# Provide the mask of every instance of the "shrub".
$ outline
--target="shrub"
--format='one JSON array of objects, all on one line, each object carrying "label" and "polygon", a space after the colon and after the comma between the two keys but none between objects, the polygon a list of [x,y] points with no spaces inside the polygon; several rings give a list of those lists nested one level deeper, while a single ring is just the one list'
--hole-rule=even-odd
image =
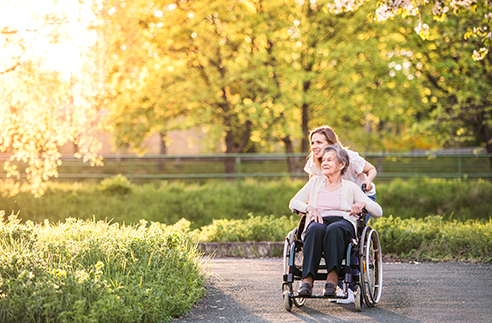
[{"label": "shrub", "polygon": [[373,228],[377,230],[380,237],[383,254],[395,254],[404,258],[412,258],[424,260],[471,260],[485,262],[492,262],[492,220],[468,220],[464,222],[455,220],[449,221],[444,220],[442,216],[431,216],[421,219],[402,219],[390,217],[380,218],[370,223]]},{"label": "shrub", "polygon": [[165,234],[158,223],[149,225],[144,221],[135,226],[125,226],[117,224],[69,219],[65,222],[54,225],[48,223],[20,225],[15,218],[10,218],[8,222],[0,224],[0,232],[25,232],[9,240],[5,234],[1,240],[0,279],[0,322],[73,322],[162,322],[183,314],[204,294],[204,274],[197,260],[198,253],[187,236],[179,233]]},{"label": "shrub", "polygon": [[250,213],[248,219],[242,220],[214,220],[212,224],[196,230],[191,234],[194,239],[201,242],[239,242],[254,241],[258,242],[265,241],[283,241],[287,233],[294,228],[299,220],[299,216],[291,216],[289,217],[283,216],[279,218],[272,215],[268,216],[254,216]]},{"label": "shrub", "polygon": [[108,178],[103,179],[99,185],[102,192],[106,192],[111,194],[124,195],[128,194],[132,191],[132,187],[131,182],[124,176],[119,173],[116,177]]}]

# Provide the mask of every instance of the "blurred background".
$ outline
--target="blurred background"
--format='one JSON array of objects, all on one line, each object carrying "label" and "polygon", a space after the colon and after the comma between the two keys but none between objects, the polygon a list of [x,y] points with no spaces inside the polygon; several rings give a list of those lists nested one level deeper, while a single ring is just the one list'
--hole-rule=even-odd
[{"label": "blurred background", "polygon": [[488,53],[487,27],[473,28],[490,22],[489,4],[451,4],[449,8],[439,1],[399,15],[389,9],[383,12],[376,1],[369,1],[357,10],[334,10],[342,1],[302,0],[153,0],[1,0],[0,5],[0,98],[0,150],[4,168],[1,172],[11,193],[16,194],[24,182],[35,195],[43,195],[46,181],[52,179],[100,179],[121,173],[135,180],[184,178],[305,177],[302,170],[309,151],[308,130],[327,124],[337,132],[343,145],[359,152],[379,169],[378,179],[412,176],[490,178],[492,163],[492,86],[491,57]]}]

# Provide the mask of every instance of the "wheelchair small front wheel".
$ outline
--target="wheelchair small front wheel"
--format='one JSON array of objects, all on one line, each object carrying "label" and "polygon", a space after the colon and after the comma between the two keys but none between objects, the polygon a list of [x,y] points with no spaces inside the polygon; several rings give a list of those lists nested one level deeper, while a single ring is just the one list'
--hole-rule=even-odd
[{"label": "wheelchair small front wheel", "polygon": [[284,302],[285,308],[287,311],[291,311],[292,309],[292,302],[293,304],[291,297],[290,297],[288,292],[287,292],[283,294],[284,298]]},{"label": "wheelchair small front wheel", "polygon": [[363,299],[362,295],[361,288],[359,288],[354,292],[355,300],[355,307],[357,311],[361,312],[362,310],[363,303]]}]

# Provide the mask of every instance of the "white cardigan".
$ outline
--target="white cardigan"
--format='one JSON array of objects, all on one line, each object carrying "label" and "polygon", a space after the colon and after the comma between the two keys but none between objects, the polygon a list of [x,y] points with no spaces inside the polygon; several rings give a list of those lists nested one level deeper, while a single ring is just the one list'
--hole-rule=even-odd
[{"label": "white cardigan", "polygon": [[[349,215],[350,213],[351,206],[357,202],[366,202],[366,209],[372,217],[381,217],[383,213],[381,206],[367,197],[355,183],[342,179],[341,211],[344,218],[352,223],[357,232],[357,218]],[[306,213],[306,209],[308,205],[316,208],[318,193],[326,178],[325,176],[313,176],[295,196],[290,201],[289,207],[292,211],[297,210],[303,213]]]}]

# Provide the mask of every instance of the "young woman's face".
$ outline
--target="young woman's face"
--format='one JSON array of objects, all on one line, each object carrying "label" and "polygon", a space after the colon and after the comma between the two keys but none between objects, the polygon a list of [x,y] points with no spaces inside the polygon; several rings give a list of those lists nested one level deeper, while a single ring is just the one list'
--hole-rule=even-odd
[{"label": "young woman's face", "polygon": [[315,159],[316,158],[320,158],[321,157],[322,149],[328,145],[330,145],[329,144],[324,134],[318,133],[314,133],[311,138],[311,149],[314,154]]},{"label": "young woman's face", "polygon": [[339,173],[341,173],[341,171],[345,165],[345,163],[339,163],[336,157],[336,153],[333,151],[327,151],[323,156],[321,166],[322,171],[325,176],[333,175]]}]

